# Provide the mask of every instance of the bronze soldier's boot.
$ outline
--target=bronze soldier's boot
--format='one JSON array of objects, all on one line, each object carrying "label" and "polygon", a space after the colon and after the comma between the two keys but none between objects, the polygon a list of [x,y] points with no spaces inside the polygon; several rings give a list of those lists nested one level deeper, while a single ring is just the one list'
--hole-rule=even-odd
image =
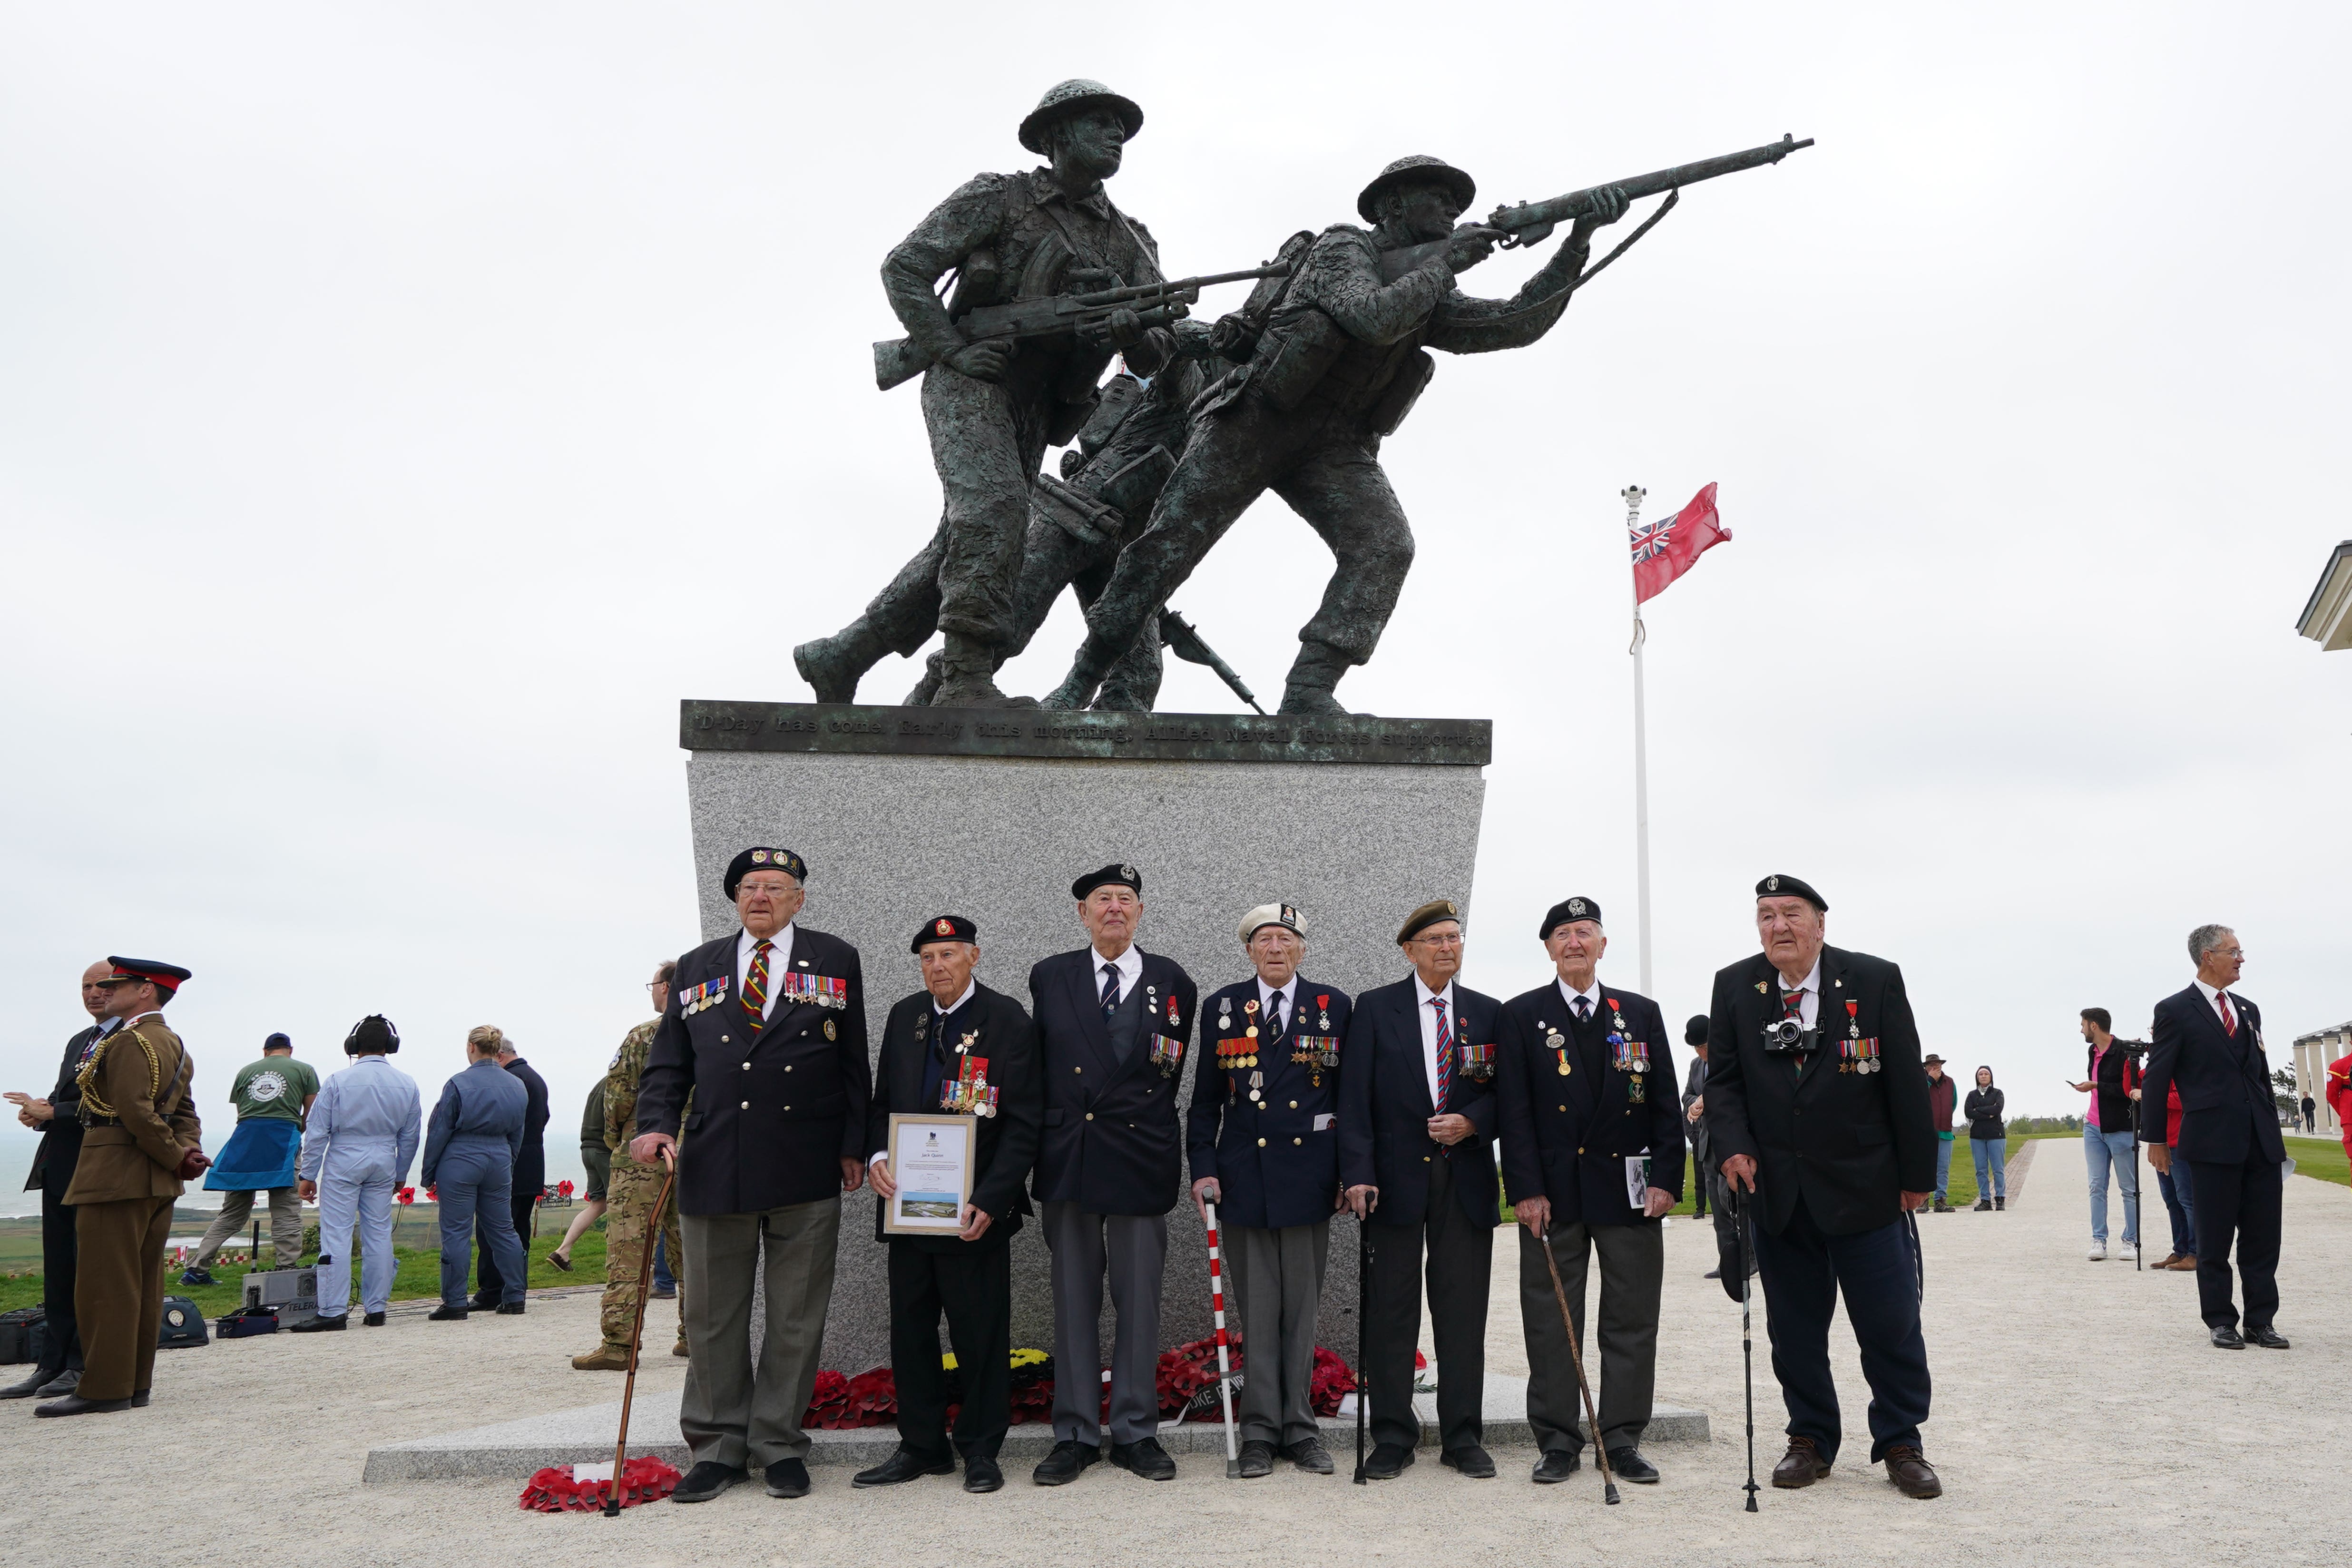
[{"label": "bronze soldier's boot", "polygon": [[972,637],[950,632],[940,655],[942,679],[929,700],[933,707],[984,707],[1034,706],[1034,700],[1006,697],[997,687],[992,678],[996,663],[993,649]]},{"label": "bronze soldier's boot", "polygon": [[819,703],[854,703],[857,685],[863,675],[888,651],[862,615],[836,635],[799,645],[793,651],[794,664],[802,676],[814,689]]},{"label": "bronze soldier's boot", "polygon": [[944,680],[944,664],[942,653],[936,650],[925,660],[923,675],[902,700],[902,706],[927,706],[931,704],[936,694]]},{"label": "bronze soldier's boot", "polygon": [[1082,643],[1063,682],[1042,701],[1045,708],[1075,711],[1088,707],[1118,658],[1118,650],[1108,648],[1091,629]]},{"label": "bronze soldier's boot", "polygon": [[1349,712],[1336,700],[1334,687],[1352,666],[1352,661],[1330,645],[1316,641],[1303,641],[1300,652],[1290,671],[1278,711],[1285,714],[1311,715],[1344,715]]}]

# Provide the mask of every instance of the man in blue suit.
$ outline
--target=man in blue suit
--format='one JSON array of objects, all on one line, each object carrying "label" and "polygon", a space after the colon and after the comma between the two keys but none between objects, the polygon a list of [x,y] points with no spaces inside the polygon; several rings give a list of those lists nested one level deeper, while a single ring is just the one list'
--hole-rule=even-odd
[{"label": "man in blue suit", "polygon": [[1599,1259],[1599,1445],[1620,1479],[1654,1484],[1660,1474],[1637,1449],[1652,1409],[1663,1274],[1663,1216],[1681,1199],[1685,1142],[1671,1050],[1662,1013],[1653,999],[1601,984],[1596,967],[1608,946],[1598,902],[1578,896],[1550,908],[1538,933],[1556,968],[1556,980],[1511,1000],[1503,1010],[1497,1089],[1506,1189],[1520,1224],[1520,1300],[1529,1359],[1528,1413],[1542,1455],[1531,1476],[1538,1484],[1562,1481],[1579,1468],[1583,1439],[1580,1390],[1544,1248],[1552,1250],[1581,1344],[1588,1260]]},{"label": "man in blue suit", "polygon": [[[2284,1149],[2273,1105],[2258,1006],[2229,991],[2243,968],[2244,954],[2232,930],[2210,923],[2192,931],[2188,945],[2197,972],[2191,985],[2157,1004],[2142,1105],[2162,1108],[2177,1086],[2181,1107],[2179,1132],[2169,1147],[2158,1140],[2147,1144],[2151,1163],[2159,1174],[2173,1173],[2173,1161],[2185,1161],[2193,1195],[2200,1313],[2216,1349],[2290,1348],[2273,1325],[2279,1300],[2275,1272],[2281,1244]],[[2231,1251],[2234,1236],[2244,1297],[2243,1334],[2231,1300]]]},{"label": "man in blue suit", "polygon": [[1363,1223],[1371,1255],[1371,1298],[1365,1305],[1364,1376],[1375,1450],[1364,1466],[1367,1479],[1393,1479],[1412,1463],[1420,1431],[1412,1399],[1423,1257],[1439,1372],[1437,1398],[1442,1462],[1476,1479],[1492,1479],[1496,1468],[1481,1443],[1485,1334],[1494,1232],[1499,1221],[1497,1180],[1490,1144],[1496,1132],[1495,1079],[1500,1003],[1454,984],[1465,945],[1457,906],[1444,900],[1425,903],[1408,916],[1397,940],[1414,973],[1358,997],[1342,1048],[1339,1163],[1349,1204]]},{"label": "man in blue suit", "polygon": [[1256,974],[1204,1000],[1203,1047],[1215,1049],[1198,1068],[1187,1131],[1194,1201],[1220,1204],[1222,1256],[1235,1284],[1248,1362],[1239,1402],[1240,1474],[1247,1479],[1269,1474],[1277,1449],[1303,1470],[1333,1473],[1310,1402],[1316,1320],[1327,1265],[1331,1215],[1339,1207],[1338,1131],[1339,1046],[1348,1027],[1351,1000],[1335,986],[1299,976],[1307,940],[1297,910],[1289,904],[1265,904],[1244,914],[1238,931]]},{"label": "man in blue suit", "polygon": [[1181,1192],[1181,1143],[1177,1106],[1179,1077],[1196,1012],[1196,987],[1179,964],[1134,945],[1143,905],[1139,870],[1122,862],[1088,873],[1071,887],[1090,946],[1042,960],[1031,972],[1032,1015],[1038,1027],[1045,1084],[1044,1126],[1033,1189],[1050,1252],[1055,1318],[1055,1447],[1032,1473],[1037,1485],[1066,1485],[1101,1457],[1099,1313],[1106,1274],[1117,1316],[1108,1408],[1112,1462],[1149,1480],[1173,1479],[1176,1465],[1157,1441],[1159,1323],[1169,1213]]}]

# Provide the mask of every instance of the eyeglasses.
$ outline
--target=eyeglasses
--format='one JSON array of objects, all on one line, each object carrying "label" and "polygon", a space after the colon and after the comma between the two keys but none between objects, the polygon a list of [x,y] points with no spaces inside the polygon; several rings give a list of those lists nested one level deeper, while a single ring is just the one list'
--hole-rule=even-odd
[{"label": "eyeglasses", "polygon": [[756,892],[780,898],[793,890],[788,884],[754,883],[747,880],[738,884],[740,893]]},{"label": "eyeglasses", "polygon": [[1434,947],[1458,946],[1464,942],[1464,936],[1458,931],[1454,933],[1420,935],[1411,940],[1414,942]]},{"label": "eyeglasses", "polygon": [[666,979],[646,983],[646,987],[649,993],[660,991],[667,986],[671,983]]}]

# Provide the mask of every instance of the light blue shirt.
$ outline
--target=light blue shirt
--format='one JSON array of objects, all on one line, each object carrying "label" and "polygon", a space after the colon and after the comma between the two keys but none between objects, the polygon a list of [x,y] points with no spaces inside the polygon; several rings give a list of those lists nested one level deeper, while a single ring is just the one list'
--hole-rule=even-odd
[{"label": "light blue shirt", "polygon": [[395,1154],[395,1179],[403,1182],[418,1149],[422,1119],[421,1098],[416,1083],[380,1056],[365,1056],[327,1079],[311,1106],[297,1170],[301,1179],[317,1180],[329,1144],[392,1146]]}]

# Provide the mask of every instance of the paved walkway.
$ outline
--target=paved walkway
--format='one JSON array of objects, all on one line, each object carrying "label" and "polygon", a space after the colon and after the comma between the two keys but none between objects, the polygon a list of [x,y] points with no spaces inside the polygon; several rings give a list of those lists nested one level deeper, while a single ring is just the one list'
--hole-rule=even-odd
[{"label": "paved walkway", "polygon": [[[1763,1493],[1759,1515],[1743,1513],[1738,1309],[1701,1275],[1713,1260],[1708,1227],[1679,1221],[1670,1229],[1659,1398],[1711,1413],[1714,1441],[1659,1447],[1665,1480],[1604,1509],[1591,1471],[1558,1488],[1526,1484],[1529,1450],[1500,1450],[1501,1479],[1470,1483],[1426,1458],[1399,1481],[1363,1488],[1283,1470],[1259,1482],[1227,1482],[1220,1455],[1183,1455],[1177,1481],[1156,1487],[1101,1466],[1073,1486],[970,1498],[943,1479],[885,1492],[852,1492],[835,1469],[799,1503],[741,1487],[709,1505],[633,1508],[621,1518],[525,1515],[514,1504],[524,1478],[362,1486],[369,1447],[616,1396],[616,1377],[569,1372],[562,1358],[595,1342],[593,1295],[535,1301],[529,1315],[441,1326],[399,1316],[384,1330],[238,1342],[163,1355],[150,1412],[37,1422],[26,1402],[0,1405],[0,1438],[12,1462],[0,1517],[11,1564],[173,1564],[299,1559],[362,1564],[509,1563],[526,1555],[572,1565],[682,1563],[716,1558],[765,1564],[1184,1563],[1252,1564],[1615,1562],[2098,1564],[2183,1558],[2210,1565],[2341,1563],[2343,1550],[2314,1542],[2312,1522],[2335,1518],[2352,1440],[2352,1193],[2304,1178],[2289,1184],[2282,1326],[2293,1352],[2211,1351],[2195,1317],[2193,1277],[2083,1260],[2088,1217],[2078,1149],[2061,1142],[2039,1151],[2022,1197],[2006,1213],[1923,1217],[1936,1404],[1926,1443],[1948,1486],[1944,1500],[1912,1503],[1851,1458],[1809,1491]],[[1492,1370],[1520,1371],[1508,1237],[1499,1236]],[[1779,1405],[1759,1342],[1759,1468],[1778,1457]],[[1843,1326],[1837,1373],[1859,1430],[1864,1384]],[[656,1357],[646,1379],[648,1395],[675,1397],[683,1364]]]}]

